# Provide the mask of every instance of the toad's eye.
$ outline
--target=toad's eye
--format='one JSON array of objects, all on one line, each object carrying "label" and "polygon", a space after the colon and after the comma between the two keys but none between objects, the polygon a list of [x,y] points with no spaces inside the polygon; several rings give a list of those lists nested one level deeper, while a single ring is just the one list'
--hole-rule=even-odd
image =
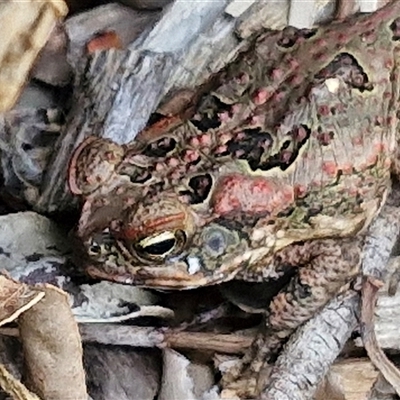
[{"label": "toad's eye", "polygon": [[150,236],[144,238],[137,242],[134,246],[136,250],[140,255],[145,256],[149,258],[155,258],[164,257],[172,253],[176,253],[180,251],[183,247],[186,241],[186,235],[181,229],[176,231],[166,231]]}]

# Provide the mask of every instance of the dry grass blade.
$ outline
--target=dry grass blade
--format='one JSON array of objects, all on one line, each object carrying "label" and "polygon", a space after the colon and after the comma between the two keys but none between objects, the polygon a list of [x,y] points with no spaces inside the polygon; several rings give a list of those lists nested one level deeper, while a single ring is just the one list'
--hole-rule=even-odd
[{"label": "dry grass blade", "polygon": [[38,396],[31,392],[20,382],[11,375],[7,370],[3,364],[0,364],[0,384],[1,388],[11,396],[15,400],[41,400]]},{"label": "dry grass blade", "polygon": [[382,282],[371,277],[365,277],[363,282],[362,293],[361,326],[361,334],[365,348],[372,362],[375,366],[382,374],[387,381],[391,384],[396,391],[399,396],[400,394],[400,372],[392,362],[388,359],[379,345],[376,338],[374,326],[374,313],[378,291],[382,285]]},{"label": "dry grass blade", "polygon": [[22,313],[30,308],[42,299],[45,293],[32,288],[25,284],[13,280],[4,275],[0,275],[0,326],[10,322],[17,318]]}]

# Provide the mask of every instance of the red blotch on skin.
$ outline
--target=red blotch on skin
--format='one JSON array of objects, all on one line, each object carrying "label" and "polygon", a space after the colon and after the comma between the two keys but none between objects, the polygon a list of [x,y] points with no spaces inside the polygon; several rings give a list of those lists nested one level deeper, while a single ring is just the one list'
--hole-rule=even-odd
[{"label": "red blotch on skin", "polygon": [[326,61],[327,59],[328,58],[326,53],[322,51],[320,52],[316,52],[318,53],[314,54],[313,59],[317,61]]},{"label": "red blotch on skin", "polygon": [[165,168],[164,164],[160,162],[158,162],[157,164],[156,162],[155,169],[155,170],[159,172],[164,170]]},{"label": "red blotch on skin", "polygon": [[301,198],[305,195],[307,191],[306,186],[302,185],[295,185],[294,190],[294,194],[295,198]]},{"label": "red blotch on skin", "polygon": [[373,145],[375,151],[379,153],[384,152],[385,152],[387,148],[386,144],[382,142],[378,142]]},{"label": "red blotch on skin", "polygon": [[327,41],[325,39],[321,38],[315,41],[315,45],[316,47],[320,47],[325,48],[327,44]]},{"label": "red blotch on skin", "polygon": [[223,113],[218,113],[218,117],[220,122],[225,122],[229,121],[231,117],[230,116],[228,112],[221,112]]},{"label": "red blotch on skin", "polygon": [[392,160],[390,158],[386,158],[384,162],[384,167],[389,168],[390,168],[392,164]]},{"label": "red blotch on skin", "polygon": [[230,110],[233,115],[234,115],[240,111],[241,107],[241,105],[239,104],[234,104],[233,106],[232,104],[231,110]]},{"label": "red blotch on skin", "polygon": [[238,83],[244,85],[248,83],[250,79],[248,74],[246,73],[241,73],[236,79]]},{"label": "red blotch on skin", "polygon": [[306,130],[303,126],[299,126],[299,127],[293,129],[293,137],[298,141],[303,141],[305,138],[306,140],[307,134],[308,134]]},{"label": "red blotch on skin", "polygon": [[362,145],[363,141],[363,139],[360,135],[360,137],[356,137],[352,139],[352,144],[355,145]]},{"label": "red blotch on skin", "polygon": [[377,163],[378,157],[376,154],[372,154],[367,157],[367,165],[372,166],[370,165],[375,165]]},{"label": "red blotch on skin", "polygon": [[352,174],[353,170],[353,165],[350,163],[345,163],[347,164],[342,164],[340,169],[341,169],[343,174],[345,175],[349,175]]},{"label": "red blotch on skin", "polygon": [[193,162],[199,159],[200,158],[200,154],[195,150],[194,150],[189,149],[184,152],[183,158],[185,162]]},{"label": "red blotch on skin", "polygon": [[317,138],[318,140],[321,145],[326,146],[330,144],[333,138],[333,136],[328,132],[318,133]]},{"label": "red blotch on skin", "polygon": [[257,90],[256,91],[253,96],[253,101],[256,105],[260,105],[264,104],[271,95],[271,93],[267,90],[265,88],[261,88]]},{"label": "red blotch on skin", "polygon": [[347,42],[348,37],[349,36],[343,33],[339,33],[337,36],[337,41],[342,44]]},{"label": "red blotch on skin", "polygon": [[176,158],[170,158],[169,160],[168,158],[166,162],[169,167],[177,167],[179,164],[179,160]]},{"label": "red blotch on skin", "polygon": [[386,119],[386,123],[388,126],[392,126],[391,125],[396,123],[396,121],[393,117],[389,116]]},{"label": "red blotch on skin", "polygon": [[323,115],[321,116],[326,116],[330,114],[330,111],[329,106],[325,105],[321,105],[318,109],[318,114]]},{"label": "red blotch on skin", "polygon": [[300,75],[294,75],[290,80],[290,85],[293,86],[297,86],[301,84],[304,80],[304,78]]},{"label": "red blotch on skin", "polygon": [[223,145],[225,144],[232,139],[232,135],[229,133],[221,133],[219,136],[219,143]]},{"label": "red blotch on skin", "polygon": [[352,187],[348,189],[348,194],[355,197],[356,196],[361,193],[359,191],[357,188],[353,187]]},{"label": "red blotch on skin", "polygon": [[273,96],[273,100],[277,102],[282,101],[284,99],[285,95],[286,94],[282,91],[280,91],[276,92]]},{"label": "red blotch on skin", "polygon": [[199,137],[200,144],[203,146],[210,146],[212,143],[212,138],[210,134],[204,134]]},{"label": "red blotch on skin", "polygon": [[390,57],[388,60],[387,58],[384,62],[384,66],[389,69],[393,68],[394,64],[392,59]]},{"label": "red blotch on skin", "polygon": [[215,212],[220,215],[225,215],[234,212],[241,212],[252,215],[262,213],[276,214],[285,209],[294,202],[294,191],[292,186],[283,184],[271,178],[259,177],[250,177],[238,174],[233,174],[221,178],[217,184],[215,193],[212,198],[213,207]]},{"label": "red blotch on skin", "polygon": [[284,163],[288,163],[290,160],[292,156],[293,152],[289,150],[285,150],[281,152],[280,157],[280,161]]},{"label": "red blotch on skin", "polygon": [[343,104],[336,104],[335,107],[336,112],[339,113],[343,113],[345,110],[345,108]]},{"label": "red blotch on skin", "polygon": [[326,173],[331,176],[333,176],[337,175],[338,169],[338,168],[337,164],[333,161],[327,161],[322,164],[322,170]]},{"label": "red blotch on skin", "polygon": [[271,71],[271,75],[272,79],[277,80],[281,80],[284,74],[284,71],[280,68],[276,68]]},{"label": "red blotch on skin", "polygon": [[194,137],[189,140],[189,144],[194,147],[198,147],[200,143],[199,139],[196,137]]},{"label": "red blotch on skin", "polygon": [[298,60],[292,57],[288,59],[287,62],[289,65],[291,70],[294,70],[298,68],[299,66],[300,65]]},{"label": "red blotch on skin", "polygon": [[255,125],[262,125],[263,121],[264,121],[264,117],[260,115],[255,115],[251,117],[249,123],[254,126]]}]

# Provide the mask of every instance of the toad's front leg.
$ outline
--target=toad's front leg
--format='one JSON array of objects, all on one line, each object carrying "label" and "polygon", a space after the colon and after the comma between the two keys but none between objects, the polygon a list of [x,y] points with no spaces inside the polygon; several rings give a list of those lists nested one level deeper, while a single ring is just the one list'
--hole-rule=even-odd
[{"label": "toad's front leg", "polygon": [[269,307],[266,318],[266,330],[254,343],[252,347],[244,357],[239,367],[231,370],[224,375],[222,383],[224,389],[234,390],[239,396],[251,397],[258,396],[263,384],[258,378],[259,374],[276,355],[285,341],[298,327],[308,320],[331,300],[348,283],[359,273],[360,267],[362,239],[358,238],[352,239],[335,239],[317,240],[291,245],[277,253],[274,262],[276,268],[289,267],[298,267],[298,272],[289,283],[272,301]]}]

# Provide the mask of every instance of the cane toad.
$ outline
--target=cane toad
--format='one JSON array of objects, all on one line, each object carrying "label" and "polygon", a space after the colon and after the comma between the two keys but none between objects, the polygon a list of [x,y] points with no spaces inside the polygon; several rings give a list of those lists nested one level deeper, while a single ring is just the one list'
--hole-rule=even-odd
[{"label": "cane toad", "polygon": [[210,80],[207,91],[202,90],[195,103],[178,115],[164,119],[148,127],[131,143],[119,145],[109,140],[90,137],[76,149],[70,164],[69,184],[71,191],[85,199],[78,229],[90,260],[88,271],[93,277],[154,288],[186,289],[238,279],[258,281],[280,277],[287,268],[296,268],[298,272],[286,288],[274,298],[268,311],[267,323],[272,347],[315,313],[358,273],[363,232],[380,210],[390,186],[391,173],[398,171],[397,145],[400,49],[400,2],[395,1],[371,15],[361,15],[314,30],[296,30],[270,31],[260,34],[235,61]]}]

